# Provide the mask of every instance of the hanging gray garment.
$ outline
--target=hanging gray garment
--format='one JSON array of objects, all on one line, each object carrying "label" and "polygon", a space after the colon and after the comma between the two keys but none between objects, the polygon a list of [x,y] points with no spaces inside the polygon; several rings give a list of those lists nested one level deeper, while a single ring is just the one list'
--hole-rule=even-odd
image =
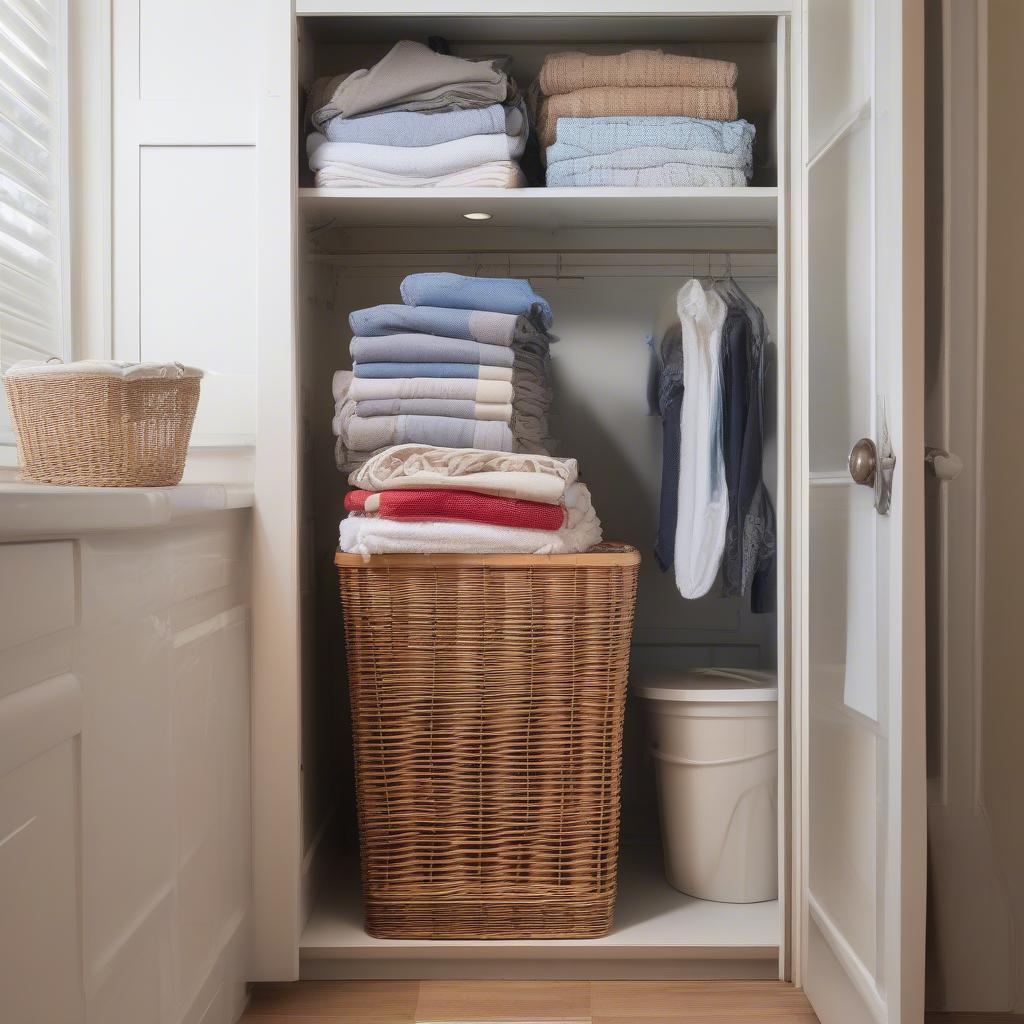
[{"label": "hanging gray garment", "polygon": [[750,595],[752,611],[760,613],[771,612],[776,608],[775,569],[776,538],[774,509],[763,479],[763,455],[765,424],[764,392],[770,346],[770,333],[761,311],[733,280],[717,283],[716,288],[730,306],[726,327],[731,329],[723,340],[723,369],[727,391],[725,403],[731,414],[724,428],[729,436],[725,439],[727,479],[729,485],[730,511],[723,564],[724,593],[733,596]]}]

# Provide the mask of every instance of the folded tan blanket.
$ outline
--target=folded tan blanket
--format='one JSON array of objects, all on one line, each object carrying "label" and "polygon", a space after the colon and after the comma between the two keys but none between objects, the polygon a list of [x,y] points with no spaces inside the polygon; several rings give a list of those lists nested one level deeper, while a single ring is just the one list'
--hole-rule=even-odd
[{"label": "folded tan blanket", "polygon": [[633,50],[613,55],[595,55],[578,52],[566,52],[547,55],[538,77],[539,87],[545,96],[565,94],[582,89],[601,87],[645,87],[690,86],[706,88],[731,87],[736,84],[737,70],[735,63],[696,57],[667,54],[659,50]]},{"label": "folded tan blanket", "polygon": [[352,486],[375,491],[401,489],[437,488],[473,491],[507,497],[551,503],[563,501],[568,486],[577,481],[577,465],[575,459],[558,459],[546,456],[439,447],[423,444],[407,443],[379,452],[348,476]]},{"label": "folded tan blanket", "polygon": [[557,119],[568,117],[648,116],[682,116],[727,121],[735,120],[738,112],[736,90],[728,87],[708,88],[677,86],[673,87],[604,87],[588,88],[544,98],[538,107],[537,130],[542,147],[555,143]]}]

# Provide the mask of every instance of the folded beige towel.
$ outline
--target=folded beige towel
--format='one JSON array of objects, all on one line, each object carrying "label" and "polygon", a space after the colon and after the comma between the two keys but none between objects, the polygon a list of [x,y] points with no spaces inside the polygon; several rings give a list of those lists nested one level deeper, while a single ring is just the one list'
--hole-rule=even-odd
[{"label": "folded beige towel", "polygon": [[672,87],[604,87],[588,88],[544,98],[539,105],[537,124],[538,135],[542,146],[550,146],[555,142],[557,119],[567,117],[648,116],[682,116],[727,121],[735,120],[738,114],[736,90],[728,87],[708,88],[676,86]]},{"label": "folded beige towel", "polygon": [[706,88],[731,87],[736,84],[737,70],[735,63],[696,57],[667,54],[659,50],[633,50],[613,55],[595,55],[578,52],[551,53],[545,59],[538,78],[539,87],[545,96],[559,95],[590,88],[603,87],[655,87],[690,86]]}]

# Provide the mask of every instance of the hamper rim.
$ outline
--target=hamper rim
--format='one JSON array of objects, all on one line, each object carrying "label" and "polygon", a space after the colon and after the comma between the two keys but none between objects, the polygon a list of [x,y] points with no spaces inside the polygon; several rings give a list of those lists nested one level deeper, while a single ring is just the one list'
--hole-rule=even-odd
[{"label": "hamper rim", "polygon": [[640,551],[632,545],[609,541],[600,544],[583,553],[546,555],[499,553],[459,553],[376,554],[368,556],[337,551],[334,561],[337,568],[364,569],[402,567],[432,567],[441,568],[488,567],[553,569],[574,566],[589,568],[610,567],[635,567],[641,563]]},{"label": "hamper rim", "polygon": [[71,362],[34,360],[23,360],[9,367],[3,375],[5,379],[19,379],[54,376],[72,376],[80,379],[93,378],[103,378],[128,382],[146,380],[182,381],[203,379],[204,371],[198,368],[175,362],[135,362],[100,360],[83,360]]}]

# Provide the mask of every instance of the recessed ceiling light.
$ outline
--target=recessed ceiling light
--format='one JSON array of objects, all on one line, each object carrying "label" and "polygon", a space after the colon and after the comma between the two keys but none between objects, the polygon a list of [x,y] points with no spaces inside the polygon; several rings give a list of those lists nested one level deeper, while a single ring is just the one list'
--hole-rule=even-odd
[{"label": "recessed ceiling light", "polygon": [[490,213],[482,212],[468,212],[461,215],[466,219],[476,221],[484,221],[492,219],[492,215]]}]

